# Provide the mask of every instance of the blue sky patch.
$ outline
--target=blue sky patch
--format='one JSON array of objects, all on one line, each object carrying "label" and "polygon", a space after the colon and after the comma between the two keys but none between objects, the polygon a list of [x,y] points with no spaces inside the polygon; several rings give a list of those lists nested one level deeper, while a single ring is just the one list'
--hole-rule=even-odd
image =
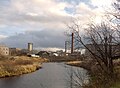
[{"label": "blue sky patch", "polygon": [[0,0],[0,5],[5,6],[10,4],[10,0]]},{"label": "blue sky patch", "polygon": [[76,8],[72,8],[66,7],[65,10],[68,14],[73,14],[74,15],[76,10],[74,9]]},{"label": "blue sky patch", "polygon": [[24,33],[24,29],[16,27],[7,27],[0,29],[0,35],[12,36],[20,33]]}]

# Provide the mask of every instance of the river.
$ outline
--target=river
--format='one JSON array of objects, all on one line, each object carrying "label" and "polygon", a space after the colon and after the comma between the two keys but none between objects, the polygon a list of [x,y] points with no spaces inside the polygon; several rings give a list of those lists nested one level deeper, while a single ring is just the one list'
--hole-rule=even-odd
[{"label": "river", "polygon": [[82,68],[74,67],[69,66],[64,64],[65,63],[44,63],[43,66],[43,68],[38,70],[38,71],[28,74],[25,74],[20,76],[5,78],[0,79],[0,88],[71,88],[69,87],[73,85],[70,85],[73,83],[69,81],[71,80],[72,82],[71,77],[72,77],[71,74],[73,74],[73,70],[77,71],[79,70],[80,75],[81,73],[81,78],[86,79],[87,77],[86,73],[87,71]]}]

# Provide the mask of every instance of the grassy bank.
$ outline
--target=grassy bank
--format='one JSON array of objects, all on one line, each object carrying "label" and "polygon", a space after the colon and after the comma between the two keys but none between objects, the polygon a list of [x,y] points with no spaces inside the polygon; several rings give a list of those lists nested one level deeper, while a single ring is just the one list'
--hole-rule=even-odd
[{"label": "grassy bank", "polygon": [[72,66],[81,67],[87,70],[90,70],[91,62],[89,61],[82,61],[76,60],[78,61],[72,61],[66,62],[66,64]]},{"label": "grassy bank", "polygon": [[41,68],[41,63],[47,61],[46,59],[38,58],[34,58],[23,56],[18,56],[14,57],[6,57],[8,58],[4,57],[0,57],[0,77],[7,77],[19,75],[28,73],[33,72],[40,68]]},{"label": "grassy bank", "polygon": [[81,58],[77,58],[70,56],[52,56],[48,57],[45,58],[48,58],[50,62],[64,62],[75,61]]},{"label": "grassy bank", "polygon": [[120,59],[116,60],[114,60],[114,77],[110,78],[111,77],[105,74],[102,74],[100,69],[99,71],[99,66],[95,63],[92,61],[75,61],[67,62],[66,64],[74,66],[81,67],[87,69],[90,76],[89,84],[83,86],[85,87],[82,88],[120,88]]}]

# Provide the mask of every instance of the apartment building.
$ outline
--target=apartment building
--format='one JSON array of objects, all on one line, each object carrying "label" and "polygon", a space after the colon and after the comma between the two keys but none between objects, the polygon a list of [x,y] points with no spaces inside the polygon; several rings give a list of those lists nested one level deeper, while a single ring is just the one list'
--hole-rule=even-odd
[{"label": "apartment building", "polygon": [[9,47],[8,47],[4,45],[0,45],[0,55],[9,55]]}]

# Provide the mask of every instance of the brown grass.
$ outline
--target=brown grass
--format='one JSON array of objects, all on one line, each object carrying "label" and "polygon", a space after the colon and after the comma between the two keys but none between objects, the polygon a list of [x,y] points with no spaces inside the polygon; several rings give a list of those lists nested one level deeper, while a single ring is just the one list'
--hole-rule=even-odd
[{"label": "brown grass", "polygon": [[17,57],[12,57],[12,60],[10,56],[9,58],[2,60],[4,59],[0,60],[0,77],[7,77],[12,76],[19,75],[32,72],[40,68],[41,68],[41,63],[48,60],[40,58],[33,58],[24,56],[21,56]]}]

